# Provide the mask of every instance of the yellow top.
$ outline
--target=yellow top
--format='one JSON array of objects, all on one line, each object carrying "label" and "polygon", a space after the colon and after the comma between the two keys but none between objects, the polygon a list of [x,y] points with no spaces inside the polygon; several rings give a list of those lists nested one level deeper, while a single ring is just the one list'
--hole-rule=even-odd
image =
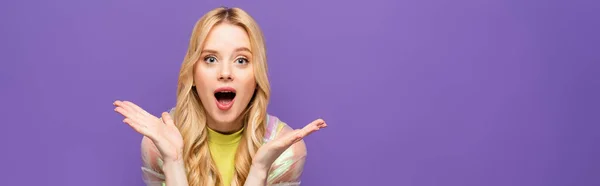
[{"label": "yellow top", "polygon": [[234,164],[235,155],[242,135],[243,128],[240,130],[232,134],[223,134],[213,130],[208,127],[208,143],[212,158],[215,163],[220,174],[224,185],[229,186],[233,178],[233,175],[235,171]]},{"label": "yellow top", "polygon": [[[299,185],[306,158],[306,147],[303,141],[296,143],[283,152],[273,163],[269,168],[269,172],[267,176],[267,185],[277,184],[294,185]],[[219,133],[213,130],[207,130],[208,136],[209,149],[218,169],[218,173],[226,184],[230,184],[233,179],[235,154],[242,137],[243,131],[239,131],[228,135]],[[146,185],[165,185],[165,175],[162,170],[163,166],[163,162],[159,151],[151,139],[144,137],[141,143],[143,180]],[[263,144],[273,140],[280,136],[288,134],[295,130],[275,116],[267,115],[265,126],[265,132],[262,141]],[[173,116],[174,107],[169,112]],[[223,144],[233,144],[231,145],[221,145]]]}]

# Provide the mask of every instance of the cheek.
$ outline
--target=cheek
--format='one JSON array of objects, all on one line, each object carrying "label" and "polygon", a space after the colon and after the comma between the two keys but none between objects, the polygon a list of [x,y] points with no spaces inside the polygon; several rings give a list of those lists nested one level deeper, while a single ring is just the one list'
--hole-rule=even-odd
[{"label": "cheek", "polygon": [[202,99],[208,95],[212,95],[213,94],[209,94],[210,87],[213,87],[216,82],[213,80],[212,76],[212,72],[200,66],[201,67],[196,68],[196,70],[193,77],[194,77],[194,84],[199,95]]},{"label": "cheek", "polygon": [[241,81],[243,85],[243,89],[244,89],[248,97],[252,97],[253,94],[256,87],[256,83],[255,78],[253,73],[247,73],[244,77],[242,81]]},{"label": "cheek", "polygon": [[194,76],[193,74],[195,85],[196,85],[199,86],[197,85],[203,84],[215,79],[215,70],[208,68],[203,64],[199,64],[195,67]]},{"label": "cheek", "polygon": [[248,90],[250,94],[251,97],[254,92],[256,88],[256,82],[254,78],[255,77],[253,77],[249,79],[252,79],[250,80],[246,83],[246,87],[248,87]]}]

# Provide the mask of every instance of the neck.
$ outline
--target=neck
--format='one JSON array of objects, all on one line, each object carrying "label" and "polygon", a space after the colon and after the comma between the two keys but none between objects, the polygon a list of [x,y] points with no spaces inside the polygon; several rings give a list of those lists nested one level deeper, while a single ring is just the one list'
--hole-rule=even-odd
[{"label": "neck", "polygon": [[208,118],[207,123],[208,127],[214,131],[219,133],[226,134],[231,134],[240,131],[243,127],[242,120],[240,116],[239,118],[232,122],[223,123],[221,122],[217,122],[213,119],[212,118]]}]

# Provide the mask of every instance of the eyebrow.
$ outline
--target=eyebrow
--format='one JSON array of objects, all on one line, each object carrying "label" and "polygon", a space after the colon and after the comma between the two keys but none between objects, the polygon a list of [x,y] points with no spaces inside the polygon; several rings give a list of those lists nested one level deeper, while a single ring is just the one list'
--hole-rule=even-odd
[{"label": "eyebrow", "polygon": [[240,48],[236,48],[234,51],[234,52],[238,52],[245,51],[251,53],[252,53],[251,50],[246,47],[238,47]]},{"label": "eyebrow", "polygon": [[[239,47],[235,49],[234,52],[238,52],[245,51],[251,53],[252,53],[251,50],[246,47]],[[200,53],[210,53],[217,54],[219,53],[215,50],[209,49],[205,49]]]}]

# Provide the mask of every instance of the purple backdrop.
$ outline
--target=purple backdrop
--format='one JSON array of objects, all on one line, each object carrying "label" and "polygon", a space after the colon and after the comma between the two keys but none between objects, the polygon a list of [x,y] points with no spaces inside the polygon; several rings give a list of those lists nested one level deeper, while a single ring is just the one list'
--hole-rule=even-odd
[{"label": "purple backdrop", "polygon": [[152,1],[142,0],[98,1],[37,1],[0,1],[1,96],[2,110],[0,181],[7,185],[142,185],[140,167],[140,135],[121,122],[122,117],[113,112],[112,102],[117,99],[132,100],[156,115],[174,106],[177,75],[195,21],[207,11],[220,5],[243,7],[257,19],[266,36],[273,96],[269,111],[295,128],[300,127],[318,117],[325,118],[330,127],[307,138],[309,154],[303,177],[303,185],[381,185],[446,186],[565,185],[600,185],[600,152],[599,148],[600,100],[600,17],[598,1],[487,1],[467,0],[451,1],[437,0],[415,1],[373,0],[367,2],[351,1],[273,1],[267,2],[227,1]]}]

